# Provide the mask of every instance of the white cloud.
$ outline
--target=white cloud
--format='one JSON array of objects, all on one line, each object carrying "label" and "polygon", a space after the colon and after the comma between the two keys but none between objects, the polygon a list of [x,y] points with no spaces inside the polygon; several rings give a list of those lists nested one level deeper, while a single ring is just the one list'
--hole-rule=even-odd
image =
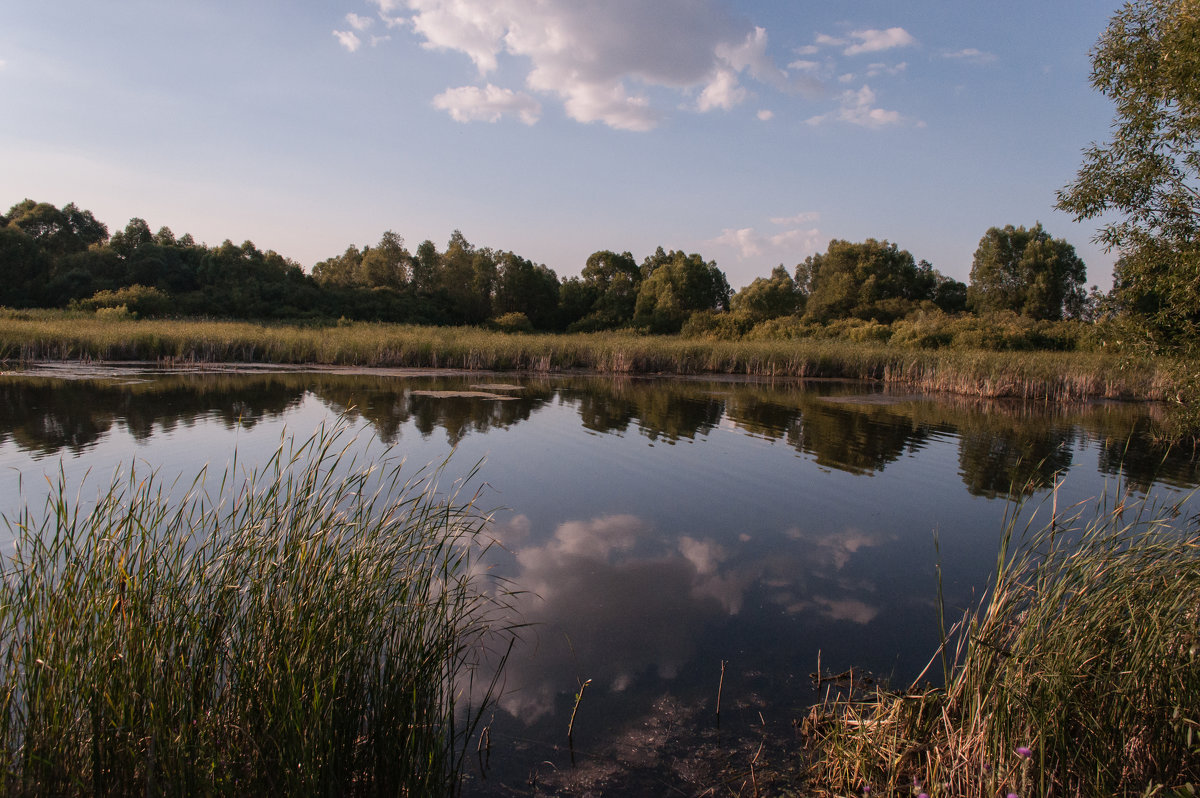
[{"label": "white cloud", "polygon": [[804,228],[794,226],[813,222],[820,216],[815,213],[804,213],[791,217],[777,217],[770,220],[773,224],[790,228],[773,234],[760,232],[752,227],[724,229],[719,236],[704,243],[714,246],[732,248],[740,259],[764,257],[779,258],[790,258],[803,257],[816,251],[823,240],[820,230],[814,227]]},{"label": "white cloud", "polygon": [[[558,97],[570,117],[581,122],[597,121],[618,129],[649,130],[659,123],[662,114],[652,105],[649,90],[661,88],[696,97],[697,110],[727,109],[745,100],[750,94],[741,84],[742,75],[785,89],[790,77],[767,56],[767,31],[734,21],[716,0],[657,0],[653,3],[562,0],[403,0],[411,15],[410,24],[426,48],[458,52],[469,58],[482,77],[499,70],[501,58],[509,57],[527,62],[526,88]],[[401,6],[400,0],[372,0],[386,14]]]},{"label": "white cloud", "polygon": [[796,60],[788,64],[788,68],[791,69],[801,71],[810,71],[808,72],[819,70],[822,66],[820,62],[809,60]]},{"label": "white cloud", "polygon": [[335,30],[331,33],[337,39],[338,43],[351,53],[355,52],[360,48],[362,43],[360,38],[352,31],[341,31]]},{"label": "white cloud", "polygon": [[944,58],[960,60],[975,64],[984,64],[991,63],[997,60],[997,56],[992,53],[981,51],[975,48],[967,48],[961,50],[943,53]]},{"label": "white cloud", "polygon": [[774,112],[768,109],[762,109],[757,112],[756,116],[759,120],[764,122],[772,120],[774,117]]},{"label": "white cloud", "polygon": [[915,45],[918,41],[901,27],[893,27],[885,30],[870,29],[851,31],[844,37],[837,37],[819,33],[815,38],[815,44],[795,50],[799,55],[814,55],[822,47],[844,48],[842,54],[850,56]]},{"label": "white cloud", "polygon": [[868,30],[852,31],[849,35],[851,39],[857,42],[848,47],[843,51],[843,55],[855,55],[863,53],[876,52],[899,47],[911,46],[916,44],[916,40],[906,31],[898,26],[883,30],[870,29]]},{"label": "white cloud", "polygon": [[746,90],[740,86],[736,75],[732,70],[724,69],[718,71],[716,76],[702,92],[697,103],[697,109],[703,112],[719,108],[727,110],[740,103],[744,100],[747,94]]},{"label": "white cloud", "polygon": [[902,123],[904,119],[899,112],[875,107],[876,96],[869,86],[865,85],[861,89],[846,91],[841,97],[841,105],[838,110],[811,118],[807,120],[810,125],[817,125],[832,121],[839,121],[870,128],[878,128]]},{"label": "white cloud", "polygon": [[345,18],[352,28],[360,32],[364,32],[373,25],[374,20],[369,17],[364,17],[354,13],[348,13]]},{"label": "white cloud", "polygon": [[901,62],[894,65],[890,65],[882,63],[875,63],[868,66],[866,73],[867,77],[876,77],[884,75],[895,76],[907,71],[907,62]]},{"label": "white cloud", "polygon": [[816,212],[803,212],[789,217],[773,217],[769,219],[771,223],[777,225],[796,225],[814,222],[820,218],[820,214]]},{"label": "white cloud", "polygon": [[434,98],[432,105],[448,112],[453,119],[463,123],[477,121],[496,122],[506,115],[515,115],[528,126],[537,122],[541,113],[541,105],[529,95],[497,87],[489,83],[485,88],[469,86],[448,89]]}]

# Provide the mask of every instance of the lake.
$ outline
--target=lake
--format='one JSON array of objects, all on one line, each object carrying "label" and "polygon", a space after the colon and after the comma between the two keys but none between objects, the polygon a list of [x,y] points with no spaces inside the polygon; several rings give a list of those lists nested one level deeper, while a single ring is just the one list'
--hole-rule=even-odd
[{"label": "lake", "polygon": [[[140,365],[44,365],[0,379],[0,507],[11,517],[24,502],[42,503],[47,479],[105,486],[114,470],[135,461],[170,476],[224,470],[236,449],[241,468],[263,462],[287,434],[303,437],[343,416],[363,441],[405,458],[412,470],[449,459],[446,484],[476,468],[480,507],[495,510],[488,562],[492,574],[520,593],[513,599],[525,628],[507,663],[500,703],[485,718],[488,744],[471,751],[467,795],[691,794],[787,779],[801,766],[794,723],[821,694],[810,675],[858,669],[901,685],[917,678],[939,646],[937,563],[949,620],[977,600],[995,563],[1004,521],[1021,497],[1042,515],[1118,489],[1169,497],[1192,491],[1200,477],[1192,452],[1166,449],[1147,437],[1155,406],[1112,403],[1065,407],[907,394],[872,384],[837,381],[758,381],[260,368],[162,371]],[[574,746],[567,746],[567,727],[574,709]]]}]

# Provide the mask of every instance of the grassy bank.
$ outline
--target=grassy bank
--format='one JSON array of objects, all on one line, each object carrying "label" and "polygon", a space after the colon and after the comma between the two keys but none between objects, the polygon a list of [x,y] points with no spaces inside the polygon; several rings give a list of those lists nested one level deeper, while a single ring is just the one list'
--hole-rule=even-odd
[{"label": "grassy bank", "polygon": [[1169,363],[1134,362],[1101,352],[1001,352],[970,349],[922,349],[890,344],[821,339],[727,341],[620,333],[515,335],[470,328],[443,328],[361,323],[332,327],[255,324],[223,321],[135,320],[56,312],[9,312],[0,316],[0,358],[12,362],[43,360],[147,360],[179,365],[200,362],[240,362],[531,371],[546,372],[573,369],[625,374],[716,374],[808,378],[842,378],[880,380],[917,389],[975,396],[1074,401],[1092,398],[1171,399]]},{"label": "grassy bank", "polygon": [[841,695],[814,710],[804,725],[813,754],[810,776],[814,784],[836,794],[963,796],[1046,796],[1193,795],[1200,784],[1200,525],[1195,517],[1181,517],[1179,507],[1149,507],[1121,497],[1097,504],[1091,517],[1054,518],[1048,526],[1019,540],[1010,526],[987,599],[949,634],[957,649],[934,659],[933,668],[947,673],[945,688]]},{"label": "grassy bank", "polygon": [[475,717],[458,696],[497,606],[480,591],[470,571],[482,520],[469,505],[434,496],[431,479],[402,485],[396,464],[355,462],[344,434],[334,429],[302,442],[285,441],[268,464],[248,476],[231,467],[210,500],[204,483],[161,485],[155,477],[129,472],[85,507],[71,500],[62,480],[44,505],[7,520],[16,546],[3,563],[0,599],[0,791],[6,795],[246,795],[443,795],[455,793],[465,742]]}]

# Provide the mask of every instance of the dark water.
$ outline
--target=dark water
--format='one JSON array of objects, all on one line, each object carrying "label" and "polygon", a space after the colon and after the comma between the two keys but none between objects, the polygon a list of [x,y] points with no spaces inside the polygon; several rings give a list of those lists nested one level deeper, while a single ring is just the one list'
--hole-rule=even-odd
[{"label": "dark water", "polygon": [[[938,643],[934,540],[937,535],[949,616],[972,603],[985,583],[1015,493],[1043,503],[1057,476],[1059,508],[1122,486],[1139,492],[1176,493],[1190,490],[1200,478],[1192,453],[1159,448],[1146,437],[1154,407],[1117,404],[1065,408],[888,394],[869,384],[452,375],[313,373],[160,373],[130,369],[52,369],[39,376],[0,376],[0,506],[11,515],[22,501],[41,501],[47,474],[106,483],[115,466],[137,460],[170,474],[227,466],[235,447],[244,466],[266,458],[285,434],[306,435],[345,412],[365,437],[375,437],[417,466],[451,457],[451,473],[466,473],[481,460],[482,505],[497,507],[492,572],[523,592],[515,601],[529,627],[510,658],[499,708],[487,717],[490,747],[473,750],[467,794],[723,794],[784,781],[799,764],[793,723],[818,696],[809,673],[858,667],[900,683],[915,678]],[[574,762],[565,735],[577,692],[589,680],[575,719]],[[425,391],[473,391],[505,395],[510,399],[427,395]]]}]

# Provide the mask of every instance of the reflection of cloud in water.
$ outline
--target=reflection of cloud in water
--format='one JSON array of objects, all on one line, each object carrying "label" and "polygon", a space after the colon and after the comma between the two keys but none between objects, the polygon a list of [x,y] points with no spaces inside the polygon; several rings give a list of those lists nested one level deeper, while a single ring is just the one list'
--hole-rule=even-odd
[{"label": "reflection of cloud in water", "polygon": [[[612,690],[624,690],[639,676],[650,672],[661,678],[672,678],[691,656],[704,628],[741,605],[740,589],[717,572],[724,553],[716,544],[691,538],[681,538],[676,551],[661,550],[645,556],[633,554],[638,544],[646,541],[652,528],[645,521],[630,515],[609,515],[586,521],[569,521],[558,526],[550,540],[540,545],[517,546],[502,535],[506,547],[514,551],[520,570],[514,581],[525,592],[515,598],[522,621],[533,625],[533,652],[515,654],[506,671],[506,694],[500,702],[505,709],[529,722],[553,709],[556,695],[576,689],[577,681],[590,678]],[[521,533],[521,521],[502,530]]]},{"label": "reflection of cloud in water", "polygon": [[779,544],[752,558],[741,550],[749,541],[737,539],[734,552],[711,539],[685,535],[664,543],[647,521],[632,515],[617,514],[560,523],[547,540],[540,541],[528,518],[519,515],[493,530],[500,543],[514,556],[517,569],[511,584],[521,591],[514,599],[520,621],[530,625],[526,641],[507,664],[502,708],[530,723],[555,710],[588,678],[614,692],[628,689],[641,677],[673,678],[696,653],[699,640],[743,609],[748,590],[758,585],[767,601],[791,614],[808,614],[818,619],[867,624],[881,611],[870,603],[872,587],[844,570],[858,551],[890,541],[893,535],[850,529],[818,534],[794,528],[778,536]]}]

